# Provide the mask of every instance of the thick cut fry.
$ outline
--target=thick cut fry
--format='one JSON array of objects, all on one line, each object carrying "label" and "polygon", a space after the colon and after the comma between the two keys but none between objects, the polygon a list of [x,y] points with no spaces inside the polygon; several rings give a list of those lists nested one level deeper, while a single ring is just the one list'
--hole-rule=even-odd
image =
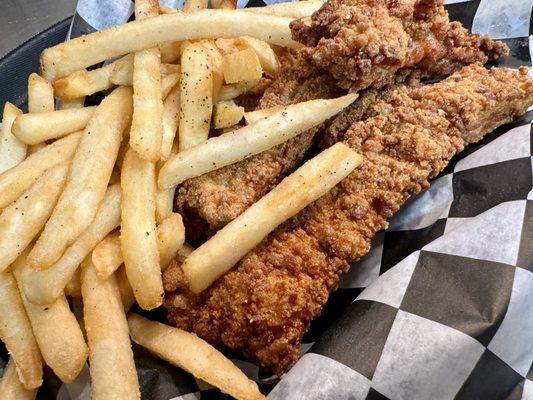
[{"label": "thick cut fry", "polygon": [[0,271],[3,271],[9,267],[31,242],[40,231],[50,216],[65,185],[66,179],[68,172],[68,165],[64,164],[52,168],[45,173],[42,177],[15,202],[3,210],[0,216]]},{"label": "thick cut fry", "polygon": [[2,378],[0,380],[0,400],[34,400],[37,393],[37,389],[26,389],[22,384],[17,373],[15,364],[12,358],[10,358],[8,363],[4,370]]},{"label": "thick cut fry", "polygon": [[248,379],[241,370],[237,367],[220,352],[194,334],[150,320],[133,313],[128,313],[128,322],[131,336],[134,342],[144,347],[160,358],[191,373],[197,378],[217,387],[222,391],[240,400],[265,399],[259,391],[256,383]]},{"label": "thick cut fry", "polygon": [[[87,347],[81,330],[75,317],[70,310],[69,305],[64,295],[60,296],[54,303],[46,306],[36,305],[28,301],[22,292],[21,298],[43,358],[45,362],[63,382],[70,382],[79,374],[87,357]],[[23,266],[26,262],[27,251],[13,263],[13,273],[18,281]]]},{"label": "thick cut fry", "polygon": [[194,146],[202,142],[207,139],[209,132],[212,107],[213,81],[209,57],[206,51],[201,45],[194,43],[185,43],[182,57],[182,66],[180,86],[181,90],[179,133],[179,149],[181,151]]},{"label": "thick cut fry", "polygon": [[81,132],[70,135],[62,139],[58,140],[39,151],[31,155],[18,165],[0,175],[0,209],[4,208],[17,199],[41,177],[45,171],[59,164],[65,163],[71,160],[77,147],[81,137]]},{"label": "thick cut fry", "polygon": [[[133,58],[128,58],[124,57],[124,58],[114,63],[115,65],[113,71],[111,72],[110,79],[115,85],[132,86],[133,84]],[[161,75],[167,75],[180,72],[180,66],[175,64],[161,63]]]},{"label": "thick cut fry", "polygon": [[159,9],[158,0],[137,0],[135,3],[135,19],[138,20],[144,19],[148,17],[152,17],[159,14]]},{"label": "thick cut fry", "polygon": [[180,78],[180,73],[173,73],[166,75],[162,78],[161,83],[161,96],[164,101],[170,92],[176,85],[179,82]]},{"label": "thick cut fry", "polygon": [[224,9],[233,10],[237,8],[237,0],[211,0],[211,7],[214,9]]},{"label": "thick cut fry", "polygon": [[83,108],[85,103],[85,97],[79,97],[81,98],[71,99],[72,100],[60,99],[59,102],[58,108],[59,110],[78,109]]},{"label": "thick cut fry", "polygon": [[224,76],[225,82],[229,84],[247,81],[255,81],[261,78],[263,71],[258,57],[254,50],[248,49],[239,51],[234,53],[228,54],[224,56]]},{"label": "thick cut fry", "polygon": [[247,125],[250,125],[260,120],[282,111],[286,107],[281,105],[277,105],[279,106],[274,106],[270,108],[263,109],[259,109],[254,111],[247,112],[243,115]]},{"label": "thick cut fry", "polygon": [[214,128],[218,129],[222,129],[231,127],[235,125],[243,118],[244,114],[244,107],[237,106],[234,101],[230,100],[228,101],[222,101],[216,104],[214,108],[213,122]]},{"label": "thick cut fry", "polygon": [[160,188],[169,188],[191,178],[242,160],[247,157],[264,151],[286,141],[335,115],[350,104],[358,97],[355,93],[335,99],[329,100],[314,100],[289,106],[282,111],[276,113],[251,125],[214,137],[195,147],[179,153],[168,160],[160,170],[158,183]]},{"label": "thick cut fry", "polygon": [[170,156],[179,124],[180,108],[180,86],[176,85],[171,91],[165,99],[163,107],[163,116],[162,125],[163,129],[161,151],[161,156],[162,160],[167,160]]},{"label": "thick cut fry", "polygon": [[213,78],[209,61],[209,57],[203,47],[194,43],[188,43],[184,45],[183,54],[181,60],[181,94],[186,101],[182,102],[181,105],[179,128],[179,145],[180,151],[195,146],[207,139],[209,132],[209,128],[213,106]]},{"label": "thick cut fry", "polygon": [[122,266],[115,273],[123,306],[124,306],[124,311],[126,312],[132,307],[135,302],[135,298],[130,284],[127,277],[126,271],[124,266]]},{"label": "thick cut fry", "polygon": [[93,221],[89,226],[65,252],[58,262],[46,270],[38,271],[30,267],[22,268],[20,280],[24,293],[30,302],[43,305],[50,304],[61,295],[65,287],[75,274],[78,267],[85,257],[112,231],[117,228],[120,222],[120,212],[121,194],[119,185],[114,185],[109,188],[103,200]]},{"label": "thick cut fry", "polygon": [[235,39],[235,44],[239,47],[246,49],[252,49],[256,54],[262,67],[266,72],[272,76],[274,76],[278,73],[280,66],[278,59],[275,53],[268,43],[254,38],[249,36],[245,36]]},{"label": "thick cut fry", "polygon": [[294,19],[311,16],[315,12],[321,8],[324,3],[324,0],[302,0],[304,1],[288,2],[273,4],[263,7],[250,7],[242,10],[248,12],[267,15],[274,15],[284,17],[289,17]]},{"label": "thick cut fry", "polygon": [[118,269],[123,262],[119,232],[115,232],[103,239],[92,252],[92,262],[96,269],[99,277],[102,279],[106,279]]},{"label": "thick cut fry", "polygon": [[114,399],[119,400],[140,399],[140,390],[132,352],[128,326],[116,278],[112,274],[107,280],[101,280],[98,276],[95,268],[89,257],[82,265],[82,293],[84,308],[84,319],[90,352],[89,358],[91,381],[91,400],[103,400]]},{"label": "thick cut fry", "polygon": [[206,50],[209,57],[210,64],[212,73],[213,87],[213,103],[217,102],[220,96],[220,91],[224,83],[223,66],[223,54],[218,48],[213,40],[202,40],[197,42]]},{"label": "thick cut fry", "polygon": [[135,298],[141,307],[145,309],[152,309],[162,304],[163,290],[156,233],[155,212],[155,196],[156,192],[155,173],[155,165],[140,158],[133,149],[129,149],[124,159],[121,176],[122,201],[121,244],[122,252],[128,277],[135,294]]},{"label": "thick cut fry", "polygon": [[22,114],[22,111],[12,104],[6,101],[3,111],[2,124],[0,132],[0,174],[14,167],[24,160],[27,151],[26,144],[21,141],[15,136],[13,135],[12,130],[14,122],[18,116]]},{"label": "thick cut fry", "polygon": [[129,125],[132,112],[132,103],[131,88],[119,87],[103,100],[84,132],[79,145],[74,156],[66,186],[51,217],[29,256],[28,261],[33,268],[44,269],[49,267],[59,259],[67,246],[74,242],[79,235],[86,229],[94,218],[105,193],[119,149],[123,132]]},{"label": "thick cut fry", "polygon": [[195,12],[209,8],[208,7],[208,0],[186,0],[183,7],[183,11],[186,12]]},{"label": "thick cut fry", "polygon": [[33,389],[42,385],[42,361],[39,349],[31,328],[30,322],[25,312],[20,293],[15,279],[10,272],[2,272],[0,276],[0,314],[0,339],[6,346],[8,351],[16,365],[18,376],[23,385],[27,389]]},{"label": "thick cut fry", "polygon": [[178,252],[184,243],[185,237],[185,228],[180,214],[172,213],[169,217],[162,221],[161,223],[157,228],[157,236],[160,258],[161,270],[165,270],[178,253]]},{"label": "thick cut fry", "polygon": [[230,38],[248,35],[278,45],[286,47],[302,47],[299,43],[292,40],[289,25],[292,19],[277,16],[263,15],[239,11],[225,10],[204,10],[194,13],[181,13],[162,15],[148,19],[130,22],[68,41],[47,49],[41,54],[41,69],[45,78],[49,80],[55,80],[76,71],[113,57],[154,47],[164,42],[203,39],[214,39],[222,37]]},{"label": "thick cut fry", "polygon": [[222,86],[219,96],[219,100],[221,101],[234,99],[241,95],[246,93],[252,89],[257,85],[259,81],[255,79],[255,81],[242,82],[240,83]]},{"label": "thick cut fry", "polygon": [[34,113],[45,112],[54,110],[54,91],[52,85],[47,81],[36,73],[32,73],[28,79],[28,113]]},{"label": "thick cut fry", "polygon": [[160,60],[159,50],[155,48],[141,51],[135,54],[134,62],[133,87],[134,92],[133,99],[133,106],[134,108],[129,142],[131,147],[144,159],[151,162],[155,162],[159,160],[162,141],[162,135],[163,129],[162,125],[163,103],[161,89]]},{"label": "thick cut fry", "polygon": [[64,292],[66,296],[69,296],[73,298],[81,298],[81,292],[80,269],[78,268],[73,275],[65,287]]},{"label": "thick cut fry", "polygon": [[307,162],[292,174],[286,178],[274,189],[221,230],[213,237],[188,256],[182,266],[185,275],[189,281],[191,290],[195,293],[199,293],[208,287],[218,278],[234,266],[241,258],[258,244],[280,224],[293,216],[306,206],[326,193],[351,172],[362,162],[362,157],[343,144],[338,143]]},{"label": "thick cut fry", "polygon": [[15,136],[23,142],[27,144],[34,145],[50,139],[54,139],[62,137],[73,132],[81,130],[85,128],[95,112],[97,107],[93,106],[79,109],[71,109],[52,111],[33,114],[23,114],[17,117],[13,125],[12,131]]}]

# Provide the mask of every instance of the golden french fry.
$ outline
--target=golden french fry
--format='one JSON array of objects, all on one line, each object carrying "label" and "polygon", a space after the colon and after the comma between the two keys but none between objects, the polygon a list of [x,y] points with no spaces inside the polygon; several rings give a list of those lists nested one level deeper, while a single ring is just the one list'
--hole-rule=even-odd
[{"label": "golden french fry", "polygon": [[28,79],[28,113],[34,113],[45,112],[54,110],[54,93],[52,85],[47,81],[36,73],[32,73]]},{"label": "golden french fry", "polygon": [[25,389],[33,389],[42,385],[42,360],[38,345],[33,334],[31,326],[22,302],[21,296],[15,279],[10,272],[2,272],[0,275],[0,310],[0,339],[5,344],[10,355],[16,365],[18,376]]},{"label": "golden french fry", "polygon": [[79,145],[74,156],[66,186],[51,217],[29,256],[28,261],[33,268],[40,269],[48,268],[60,258],[64,251],[91,223],[105,194],[112,171],[119,149],[123,132],[129,125],[132,112],[132,101],[131,88],[119,87],[102,101],[84,132]]},{"label": "golden french fry", "polygon": [[31,114],[25,114],[19,115],[13,123],[12,132],[18,139],[27,144],[34,145],[46,141],[46,140],[59,138],[76,131],[84,129],[96,111],[96,106],[94,106],[77,109],[70,109],[53,111]]},{"label": "golden french fry", "polygon": [[148,19],[130,22],[68,41],[47,49],[41,54],[41,70],[45,78],[49,80],[56,80],[76,71],[90,66],[113,57],[154,47],[164,42],[203,39],[214,39],[222,37],[230,38],[248,35],[278,45],[286,47],[302,47],[299,43],[292,40],[289,25],[293,19],[268,15],[260,15],[249,12],[226,10],[203,10],[195,13],[180,13],[161,15]]},{"label": "golden french fry", "polygon": [[160,170],[158,182],[161,189],[172,187],[188,179],[242,160],[247,157],[264,151],[286,141],[335,115],[358,98],[356,94],[351,94],[336,99],[326,100],[313,100],[288,106],[285,109],[255,123],[210,139],[195,147],[180,152],[168,160]]},{"label": "golden french fry", "polygon": [[230,269],[247,253],[257,245],[280,224],[293,216],[309,204],[319,198],[326,193],[351,172],[362,162],[362,157],[342,143],[338,143],[307,162],[284,180],[275,188],[233,221],[227,225],[185,259],[182,268],[193,292],[198,293],[209,287],[212,283]]},{"label": "golden french fry", "polygon": [[13,135],[12,130],[14,122],[18,116],[22,114],[22,111],[12,104],[6,101],[3,111],[2,124],[0,132],[0,174],[16,166],[25,159],[27,151],[26,144]]},{"label": "golden french fry", "polygon": [[208,7],[208,0],[186,0],[183,7],[183,12],[195,12],[209,8]]},{"label": "golden french fry", "polygon": [[173,14],[178,13],[181,11],[173,7],[163,6],[159,6],[159,14]]},{"label": "golden french fry", "polygon": [[43,142],[38,144],[29,146],[27,148],[27,154],[28,156],[33,154],[43,149],[47,146],[46,142]]},{"label": "golden french fry", "polygon": [[181,215],[177,213],[172,213],[169,217],[162,221],[157,228],[157,236],[160,259],[161,270],[165,270],[178,253],[184,244],[185,236],[185,227],[184,227]]},{"label": "golden french fry", "polygon": [[169,42],[164,42],[159,45],[161,56],[161,63],[171,63],[175,62],[180,58],[181,54],[181,41],[171,41]]},{"label": "golden french fry", "polygon": [[173,208],[173,204],[175,192],[175,187],[167,189],[157,189],[156,196],[156,223],[161,223],[165,218],[169,217],[172,212]]},{"label": "golden french fry", "polygon": [[252,49],[256,54],[259,60],[261,66],[266,72],[272,76],[274,76],[279,72],[280,64],[276,54],[275,53],[268,43],[254,38],[249,36],[243,36],[235,39],[235,44],[239,47],[245,49]]},{"label": "golden french fry", "polygon": [[266,15],[273,15],[294,18],[294,19],[311,16],[312,14],[320,9],[325,2],[322,0],[303,0],[301,1],[272,4],[264,7],[249,7],[243,10],[244,12],[248,12]]},{"label": "golden french fry", "polygon": [[85,99],[85,97],[82,97],[78,98],[69,100],[65,99],[61,99],[59,100],[58,109],[60,110],[75,109],[80,109],[84,107]]},{"label": "golden french fry", "polygon": [[[64,295],[60,296],[54,303],[46,306],[36,305],[28,301],[22,292],[21,298],[42,356],[45,362],[63,382],[70,382],[79,374],[87,357],[87,347],[81,330],[75,317],[70,310],[69,305]],[[27,252],[24,252],[15,262],[12,267],[14,276],[18,280],[23,266],[26,262]]]},{"label": "golden french fry", "polygon": [[[110,79],[115,85],[132,86],[133,84],[133,58],[129,58],[124,60],[125,59],[118,60],[115,64],[113,71],[111,72]],[[179,74],[180,70],[180,66],[175,64],[161,63],[161,75],[164,76],[171,74]]]},{"label": "golden french fry", "polygon": [[37,389],[26,389],[22,384],[17,373],[15,364],[12,358],[10,358],[8,363],[4,370],[2,378],[0,380],[0,400],[34,400],[37,393]]},{"label": "golden french fry", "polygon": [[205,49],[200,44],[187,42],[183,44],[182,67],[180,84],[181,90],[179,132],[179,149],[181,151],[194,146],[202,142],[207,139],[209,132],[212,107],[213,81],[209,57]]},{"label": "golden french fry", "polygon": [[211,7],[215,9],[226,9],[233,10],[237,8],[237,0],[211,0]]},{"label": "golden french fry", "polygon": [[135,15],[135,19],[138,20],[144,19],[148,17],[152,17],[159,14],[159,9],[158,0],[137,0],[135,3],[135,9],[134,7]]},{"label": "golden french fry", "polygon": [[159,160],[162,141],[162,128],[163,103],[161,89],[160,60],[159,50],[155,48],[136,52],[134,60],[134,73],[133,86],[134,90],[133,103],[134,108],[129,142],[131,147],[144,159],[151,162],[155,162]]},{"label": "golden french fry", "polygon": [[191,373],[197,378],[217,387],[222,391],[240,400],[264,399],[265,398],[259,391],[256,383],[248,379],[241,370],[237,367],[220,352],[194,334],[150,320],[133,313],[128,313],[128,323],[132,340],[147,349],[158,357]]},{"label": "golden french fry", "polygon": [[120,239],[120,234],[116,232],[109,235],[100,242],[95,248],[92,253],[92,262],[95,267],[99,277],[102,279],[106,279],[118,269],[123,262]]},{"label": "golden french fry", "polygon": [[82,294],[84,309],[84,318],[89,347],[89,360],[91,380],[91,399],[96,400],[119,399],[140,399],[140,390],[129,337],[129,330],[116,278],[112,275],[105,280],[101,280],[98,276],[96,270],[89,257],[82,263]]},{"label": "golden french fry", "polygon": [[73,298],[81,298],[81,283],[80,279],[81,279],[80,269],[78,268],[72,276],[65,287],[64,292],[66,296],[69,296]]},{"label": "golden french fry", "polygon": [[239,51],[239,49],[236,45],[234,37],[230,39],[226,38],[219,38],[215,40],[215,43],[218,49],[225,55],[233,53]]},{"label": "golden french fry", "polygon": [[125,311],[126,312],[132,307],[135,302],[135,297],[132,289],[127,277],[126,271],[124,266],[122,266],[115,273],[122,303]]},{"label": "golden french fry", "polygon": [[202,40],[197,42],[206,50],[210,59],[210,64],[212,73],[213,87],[213,103],[217,102],[220,96],[220,92],[222,87],[224,83],[223,64],[223,55],[213,40]]},{"label": "golden french fry", "polygon": [[161,75],[165,75],[174,74],[174,73],[179,74],[181,71],[181,67],[179,64],[161,63],[161,67],[160,72],[161,70]]},{"label": "golden french fry", "polygon": [[4,208],[17,199],[36,182],[38,178],[42,176],[45,171],[59,164],[65,163],[71,160],[77,147],[81,137],[81,132],[78,132],[56,141],[37,152],[31,155],[15,167],[1,174],[0,175],[0,209]]},{"label": "golden french fry", "polygon": [[155,195],[156,191],[155,174],[155,165],[140,158],[132,148],[126,154],[123,163],[121,177],[122,200],[121,247],[128,277],[135,294],[135,298],[141,307],[145,309],[152,309],[161,305],[163,292],[159,254],[157,244],[155,214]]},{"label": "golden french fry", "polygon": [[120,222],[120,215],[121,191],[118,185],[109,187],[93,221],[88,227],[65,252],[58,262],[48,269],[39,271],[30,267],[22,268],[19,281],[26,296],[32,303],[43,305],[50,304],[61,295],[65,287],[73,277],[78,267],[85,257],[112,231],[117,228]]},{"label": "golden french fry", "polygon": [[231,100],[227,101],[222,101],[217,103],[214,108],[213,118],[213,122],[214,128],[218,129],[222,129],[231,127],[235,125],[243,118],[244,114],[244,107],[237,106],[234,101]]},{"label": "golden french fry", "polygon": [[173,88],[165,99],[163,106],[163,114],[162,125],[163,129],[161,151],[161,157],[164,161],[170,156],[179,124],[180,106],[180,86],[178,85]]},{"label": "golden french fry", "polygon": [[219,96],[219,100],[221,101],[234,99],[241,95],[246,93],[255,87],[260,81],[256,80],[252,81],[243,82],[235,84],[227,85],[222,86]]},{"label": "golden french fry", "polygon": [[247,49],[238,51],[224,56],[223,70],[225,82],[229,84],[247,81],[255,81],[261,78],[263,71],[258,57],[256,53],[253,49],[249,48]]},{"label": "golden french fry", "polygon": [[50,216],[64,187],[69,168],[67,164],[63,164],[54,167],[49,170],[15,202],[4,209],[0,215],[0,271],[6,270],[17,258],[38,234]]},{"label": "golden french fry", "polygon": [[161,81],[161,95],[162,99],[166,99],[166,98],[172,89],[176,86],[180,79],[180,73],[172,73],[163,77]]},{"label": "golden french fry", "polygon": [[282,105],[277,105],[279,106],[274,106],[270,108],[264,109],[260,109],[253,111],[247,112],[243,115],[247,125],[250,125],[258,121],[277,113],[283,110],[286,107]]}]

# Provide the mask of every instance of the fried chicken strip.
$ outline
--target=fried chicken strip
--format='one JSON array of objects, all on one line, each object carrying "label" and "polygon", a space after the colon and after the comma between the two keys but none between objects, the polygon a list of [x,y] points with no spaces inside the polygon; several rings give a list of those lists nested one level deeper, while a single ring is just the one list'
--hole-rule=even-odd
[{"label": "fried chicken strip", "polygon": [[349,269],[348,260],[357,260],[369,251],[371,239],[376,232],[387,227],[387,221],[410,196],[429,186],[428,180],[441,172],[450,159],[467,145],[480,139],[488,132],[524,113],[533,102],[533,79],[529,78],[525,67],[519,71],[502,68],[487,70],[478,64],[466,67],[440,83],[414,88],[403,87],[396,89],[369,107],[364,121],[356,121],[342,133],[336,132],[332,140],[341,140],[365,157],[363,164],[329,193],[305,209],[274,232],[255,249],[242,259],[235,269],[220,279],[200,297],[188,294],[178,261],[166,273],[166,290],[176,290],[166,296],[165,303],[171,323],[193,331],[206,340],[242,350],[251,360],[280,374],[287,370],[298,358],[301,339],[313,318],[319,315],[331,291],[336,288],[341,273]]},{"label": "fried chicken strip", "polygon": [[[258,108],[264,108],[320,98],[330,98],[342,95],[348,90],[357,92],[367,88],[380,89],[386,85],[419,78],[446,75],[471,62],[485,62],[507,53],[507,48],[503,43],[493,41],[486,36],[470,35],[458,22],[450,22],[441,0],[331,0],[314,15],[309,26],[304,19],[293,22],[294,37],[309,46],[287,60],[281,74],[266,91]],[[312,129],[266,152],[186,182],[177,190],[176,207],[184,218],[188,233],[209,230],[213,233],[235,218],[275,186],[286,175],[291,172],[310,146],[317,129]]]}]

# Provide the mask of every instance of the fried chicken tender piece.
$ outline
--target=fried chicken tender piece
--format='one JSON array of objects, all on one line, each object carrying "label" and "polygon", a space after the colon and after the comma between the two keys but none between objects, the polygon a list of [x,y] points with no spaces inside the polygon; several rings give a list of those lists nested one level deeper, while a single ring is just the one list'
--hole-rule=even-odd
[{"label": "fried chicken tender piece", "polygon": [[[355,92],[365,89],[377,90],[387,85],[425,77],[435,77],[449,74],[472,62],[483,62],[507,54],[508,50],[504,43],[493,41],[486,36],[470,35],[458,22],[450,22],[441,0],[331,0],[313,16],[309,25],[305,19],[292,22],[294,38],[309,46],[283,59],[281,75],[270,85],[259,104],[259,109],[321,98],[331,98],[345,94],[347,90]],[[183,215],[190,242],[199,242],[204,239],[200,234],[207,231],[209,236],[235,218],[269,191],[294,169],[312,143],[317,127],[269,150],[234,164],[187,181],[177,190],[176,209]]]},{"label": "fried chicken tender piece", "polygon": [[439,83],[415,88],[402,87],[392,91],[368,107],[363,121],[352,121],[350,128],[341,133],[337,131],[330,141],[340,140],[364,156],[364,163],[330,192],[306,208],[267,237],[259,246],[244,257],[236,267],[199,296],[188,294],[178,261],[165,272],[166,289],[170,291],[164,300],[170,322],[186,329],[192,330],[208,341],[243,350],[245,355],[258,364],[281,374],[297,361],[302,337],[313,318],[319,315],[331,291],[337,287],[340,273],[349,269],[348,260],[358,260],[369,251],[371,240],[375,233],[387,227],[387,221],[410,196],[429,186],[428,180],[442,171],[452,157],[470,143],[478,141],[486,133],[524,113],[533,102],[533,79],[529,78],[525,67],[519,71],[502,68],[485,69],[480,65],[471,65]]}]

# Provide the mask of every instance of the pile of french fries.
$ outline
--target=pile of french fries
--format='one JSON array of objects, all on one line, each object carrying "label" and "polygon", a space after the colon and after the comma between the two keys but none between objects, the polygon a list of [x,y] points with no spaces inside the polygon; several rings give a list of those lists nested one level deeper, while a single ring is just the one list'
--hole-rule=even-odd
[{"label": "pile of french fries", "polygon": [[[196,250],[185,243],[185,229],[180,215],[172,211],[175,187],[184,181],[263,152],[327,120],[352,103],[357,95],[247,112],[234,100],[254,87],[264,75],[275,76],[280,68],[276,46],[299,47],[291,38],[289,24],[293,18],[308,16],[323,4],[315,0],[235,11],[235,0],[211,1],[218,10],[207,10],[206,0],[187,0],[183,11],[158,6],[157,0],[135,0],[136,21],[75,39],[43,51],[41,75],[33,74],[28,78],[28,114],[9,103],[5,104],[0,139],[0,336],[11,356],[0,383],[0,399],[33,399],[43,380],[43,365],[47,364],[64,383],[75,379],[89,358],[92,399],[137,399],[141,397],[129,338],[157,355],[238,399],[263,399],[256,385],[218,351],[194,335],[128,312],[135,302],[146,311],[160,306],[164,297],[162,273],[178,254],[185,259],[182,267],[193,292],[200,293],[231,268],[276,227],[327,192],[361,163],[361,157],[340,143],[323,152],[281,182],[279,186]],[[84,106],[85,97],[105,90],[107,94],[98,106]],[[82,303],[82,318],[77,319],[67,299],[78,309]],[[121,56],[99,68],[85,69],[100,62]],[[210,138],[211,129],[225,129],[225,134]]]}]

